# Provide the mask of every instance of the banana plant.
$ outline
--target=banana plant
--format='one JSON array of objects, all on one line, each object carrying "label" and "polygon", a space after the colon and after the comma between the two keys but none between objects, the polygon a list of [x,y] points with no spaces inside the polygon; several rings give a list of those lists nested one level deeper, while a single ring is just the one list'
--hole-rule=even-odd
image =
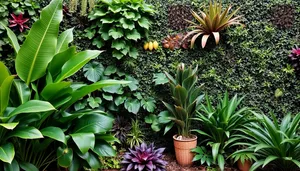
[{"label": "banana plant", "polygon": [[[11,151],[10,155],[1,160],[4,164],[0,163],[7,170],[17,170],[20,168],[31,171],[40,170],[45,170],[51,163],[56,161],[60,167],[69,168],[69,170],[77,170],[83,167],[98,169],[101,164],[97,156],[107,156],[116,155],[113,149],[110,145],[112,141],[117,141],[109,132],[112,127],[113,118],[101,111],[95,110],[89,110],[72,112],[70,108],[74,103],[83,97],[92,92],[108,86],[131,83],[127,81],[108,80],[96,82],[90,85],[74,83],[68,79],[83,67],[87,62],[98,57],[102,51],[92,50],[86,50],[78,53],[75,46],[68,47],[73,40],[73,36],[72,29],[68,29],[59,35],[59,26],[62,19],[62,0],[54,0],[42,10],[40,19],[35,22],[30,30],[28,35],[22,46],[19,45],[15,35],[10,29],[6,27],[8,36],[16,54],[15,66],[17,72],[16,76],[10,76],[4,64],[0,65],[2,70],[6,70],[5,75],[0,77],[1,83],[1,108],[1,120],[6,123],[11,124],[2,126],[6,129],[8,128],[18,131],[15,134],[11,133],[3,135],[5,141],[13,137],[19,137],[13,141],[8,141],[3,143],[3,148]],[[32,128],[36,132],[31,136],[27,133],[25,137],[21,137],[18,132]],[[16,149],[14,153],[12,149]]]}]

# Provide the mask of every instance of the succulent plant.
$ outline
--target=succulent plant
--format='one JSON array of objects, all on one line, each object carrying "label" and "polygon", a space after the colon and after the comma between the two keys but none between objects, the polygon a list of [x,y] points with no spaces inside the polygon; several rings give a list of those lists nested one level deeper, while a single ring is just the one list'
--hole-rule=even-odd
[{"label": "succulent plant", "polygon": [[129,123],[128,119],[125,118],[120,116],[117,116],[115,120],[113,125],[112,132],[114,133],[115,137],[119,139],[122,144],[126,144],[127,138],[127,134],[130,132],[131,126]]},{"label": "succulent plant", "polygon": [[190,7],[186,5],[172,5],[168,7],[168,20],[169,28],[176,30],[182,30],[187,28],[189,24],[184,20],[187,19],[192,20],[192,16],[190,14]]},{"label": "succulent plant", "polygon": [[121,161],[122,167],[121,171],[166,171],[165,167],[167,164],[167,162],[163,160],[163,154],[162,154],[165,149],[166,148],[155,148],[153,143],[149,145],[143,143],[139,146],[136,146],[125,153],[123,157],[125,157],[124,158],[122,162]]},{"label": "succulent plant", "polygon": [[181,48],[181,47],[185,49],[188,49],[189,48],[189,44],[190,40],[188,39],[184,39],[183,41],[183,39],[185,36],[185,34],[179,33],[180,34],[172,35],[168,35],[162,42],[164,48],[172,50]]},{"label": "succulent plant", "polygon": [[15,14],[11,14],[12,19],[9,20],[10,25],[9,26],[9,27],[13,27],[18,26],[21,33],[22,31],[23,33],[24,28],[28,29],[29,28],[28,25],[24,24],[30,19],[28,18],[23,18],[23,14],[21,12],[17,17]]},{"label": "succulent plant", "polygon": [[300,48],[296,46],[296,47],[292,49],[291,54],[289,56],[289,60],[291,64],[295,70],[297,74],[300,74]]},{"label": "succulent plant", "polygon": [[231,13],[228,12],[232,9],[231,8],[230,4],[225,10],[223,10],[222,5],[222,3],[217,1],[213,3],[211,0],[208,8],[204,9],[204,11],[201,11],[201,16],[200,16],[195,12],[193,10],[191,11],[192,15],[197,21],[198,23],[189,20],[185,20],[191,24],[190,28],[194,29],[188,33],[184,39],[188,37],[193,35],[193,36],[191,40],[191,48],[193,48],[196,40],[199,36],[203,35],[202,38],[202,48],[204,48],[210,35],[213,35],[215,39],[216,44],[218,44],[220,39],[220,34],[219,32],[229,26],[238,24],[242,25],[240,22],[240,18],[243,16],[239,16],[233,17],[238,11],[240,9],[237,9]]},{"label": "succulent plant", "polygon": [[295,9],[292,5],[288,5],[287,4],[283,5],[277,5],[272,8],[271,11],[272,16],[271,17],[271,22],[278,27],[284,29],[284,28],[288,28],[292,27],[295,19],[294,20],[295,13]]}]

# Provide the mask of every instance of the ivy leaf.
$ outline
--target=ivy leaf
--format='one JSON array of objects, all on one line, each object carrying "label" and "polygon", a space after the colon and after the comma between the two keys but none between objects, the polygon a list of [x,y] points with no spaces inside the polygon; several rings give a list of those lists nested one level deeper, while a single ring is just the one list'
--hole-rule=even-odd
[{"label": "ivy leaf", "polygon": [[124,34],[123,35],[123,30],[120,28],[113,28],[109,30],[109,36],[111,36],[115,39],[121,38]]},{"label": "ivy leaf", "polygon": [[109,76],[117,72],[117,70],[116,66],[113,66],[111,65],[107,67],[104,72],[104,75]]},{"label": "ivy leaf", "polygon": [[111,5],[111,7],[110,5],[108,9],[114,13],[118,13],[123,9],[119,6],[117,5]]},{"label": "ivy leaf", "polygon": [[120,23],[121,23],[123,28],[131,30],[135,28],[135,24],[132,20],[124,19],[126,18],[122,18],[120,19]]},{"label": "ivy leaf", "polygon": [[96,98],[92,97],[90,97],[87,99],[89,106],[93,109],[99,107],[102,102],[101,98],[97,97]]},{"label": "ivy leaf", "polygon": [[103,23],[110,24],[114,22],[114,19],[111,17],[104,17],[106,18],[102,18],[100,21]]},{"label": "ivy leaf", "polygon": [[163,73],[155,73],[154,76],[153,82],[155,82],[155,85],[162,85],[168,83],[169,81],[165,74]]},{"label": "ivy leaf", "polygon": [[103,93],[102,96],[105,100],[110,101],[114,100],[113,99],[113,96],[110,94]]},{"label": "ivy leaf", "polygon": [[146,17],[143,17],[138,20],[138,24],[142,27],[148,30],[150,26],[151,25],[149,21]]},{"label": "ivy leaf", "polygon": [[75,104],[74,107],[75,111],[77,111],[85,108],[87,104],[88,103],[84,100],[85,101],[80,101]]},{"label": "ivy leaf", "polygon": [[141,105],[140,104],[139,100],[138,99],[134,99],[130,98],[126,100],[124,106],[126,110],[127,108],[128,112],[136,114],[138,113]]},{"label": "ivy leaf", "polygon": [[85,72],[84,75],[88,80],[92,82],[96,82],[100,80],[101,76],[103,76],[104,72],[104,68],[102,64],[98,62],[94,61],[89,63],[84,66],[83,71]]},{"label": "ivy leaf", "polygon": [[116,106],[118,106],[124,103],[127,97],[125,96],[117,96],[119,97],[115,98],[114,102]]},{"label": "ivy leaf", "polygon": [[111,47],[116,49],[119,50],[124,49],[126,45],[126,44],[125,40],[113,40],[112,45]]},{"label": "ivy leaf", "polygon": [[93,29],[86,29],[85,32],[86,32],[85,36],[89,39],[92,39],[95,35],[96,31]]},{"label": "ivy leaf", "polygon": [[96,9],[98,10],[92,15],[99,17],[105,16],[107,14],[106,10],[105,10],[101,8],[100,9]]},{"label": "ivy leaf", "polygon": [[153,98],[149,98],[145,100],[143,99],[141,102],[142,106],[146,111],[150,112],[154,112],[154,111],[156,107],[155,102],[156,102]]},{"label": "ivy leaf", "polygon": [[128,75],[126,75],[125,79],[126,81],[130,81],[132,82],[126,85],[130,88],[131,91],[134,91],[138,89],[138,84],[139,84],[138,80],[137,80],[134,78]]},{"label": "ivy leaf", "polygon": [[137,99],[142,100],[143,98],[140,92],[137,92],[133,94]]},{"label": "ivy leaf", "polygon": [[92,44],[96,46],[98,48],[100,48],[104,46],[105,44],[105,43],[102,39],[102,38],[98,36],[98,37],[93,39]]},{"label": "ivy leaf", "polygon": [[119,60],[123,58],[124,56],[124,54],[123,53],[119,51],[114,49],[112,53],[112,56],[118,59]]},{"label": "ivy leaf", "polygon": [[137,59],[138,53],[138,52],[137,48],[133,47],[131,47],[129,52],[129,56],[135,59]]},{"label": "ivy leaf", "polygon": [[135,29],[131,30],[126,30],[126,36],[128,39],[138,41],[136,40],[141,39],[141,36],[139,32]]},{"label": "ivy leaf", "polygon": [[134,19],[136,15],[135,14],[134,12],[129,12],[125,11],[123,14],[123,16],[124,16],[128,19]]}]

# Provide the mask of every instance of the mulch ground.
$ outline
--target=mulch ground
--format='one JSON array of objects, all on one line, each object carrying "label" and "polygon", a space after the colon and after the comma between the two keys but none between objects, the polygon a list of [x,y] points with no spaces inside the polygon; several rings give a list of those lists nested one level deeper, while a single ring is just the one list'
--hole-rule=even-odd
[{"label": "mulch ground", "polygon": [[[194,165],[189,167],[183,167],[177,164],[176,160],[175,155],[169,154],[165,154],[164,158],[168,163],[168,164],[166,168],[167,171],[206,171],[206,168],[198,165]],[[226,166],[225,171],[238,171],[238,169],[233,168],[229,168],[227,167]],[[106,171],[119,171],[115,169],[110,169],[108,170],[103,170]]]}]

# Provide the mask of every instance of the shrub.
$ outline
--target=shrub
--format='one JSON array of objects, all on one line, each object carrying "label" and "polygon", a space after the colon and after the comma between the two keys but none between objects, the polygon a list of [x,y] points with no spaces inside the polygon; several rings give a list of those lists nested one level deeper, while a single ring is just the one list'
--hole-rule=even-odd
[{"label": "shrub", "polygon": [[205,143],[211,147],[212,151],[213,162],[218,164],[221,170],[224,170],[225,159],[232,151],[232,146],[236,145],[241,142],[243,142],[243,135],[240,131],[244,126],[248,124],[252,121],[249,117],[251,113],[249,108],[247,107],[240,108],[239,104],[240,105],[243,99],[244,98],[238,98],[236,94],[232,99],[229,99],[228,93],[226,92],[223,99],[221,100],[216,107],[213,107],[211,101],[206,94],[206,104],[202,104],[200,109],[195,120],[199,121],[202,126],[202,130],[198,129],[193,130],[205,137],[201,143]]},{"label": "shrub", "polygon": [[122,171],[130,170],[131,171],[153,171],[151,170],[160,171],[165,171],[165,167],[167,163],[167,162],[163,160],[163,154],[164,148],[155,149],[157,148],[155,148],[153,143],[149,145],[144,144],[143,142],[140,146],[136,146],[132,149],[129,149],[129,152],[127,152],[123,155],[124,159],[121,163],[123,166],[121,170]]},{"label": "shrub", "polygon": [[270,119],[265,115],[258,114],[254,113],[259,120],[259,122],[254,122],[249,126],[245,126],[245,129],[242,131],[247,135],[243,137],[249,141],[248,145],[248,149],[240,150],[234,153],[233,152],[233,156],[250,153],[254,154],[258,160],[251,167],[250,171],[254,171],[260,166],[264,167],[269,164],[277,170],[290,171],[299,170],[300,166],[300,137],[299,133],[300,123],[300,114],[295,115],[294,117],[289,113],[282,119],[281,123],[275,118],[274,114],[271,114],[273,120]]},{"label": "shrub", "polygon": [[145,3],[144,0],[133,0],[135,1],[127,0],[101,0],[97,6],[89,16],[92,23],[90,27],[86,29],[87,34],[86,34],[88,38],[93,40],[93,44],[99,48],[103,47],[105,44],[112,49],[112,56],[118,59],[128,56],[136,59],[138,55],[138,51],[135,45],[137,41],[144,37],[147,37],[150,26],[151,25],[150,18],[154,11],[152,6]]}]

